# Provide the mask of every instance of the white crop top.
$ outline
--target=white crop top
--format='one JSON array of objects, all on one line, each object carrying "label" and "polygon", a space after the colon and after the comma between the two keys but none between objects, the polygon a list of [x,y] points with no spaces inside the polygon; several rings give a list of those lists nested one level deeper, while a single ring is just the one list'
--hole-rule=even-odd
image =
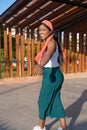
[{"label": "white crop top", "polygon": [[52,68],[55,67],[53,68],[60,66],[60,64],[58,62],[58,58],[59,54],[58,49],[58,45],[56,45],[56,49],[50,60],[44,65],[44,67],[48,68]]}]

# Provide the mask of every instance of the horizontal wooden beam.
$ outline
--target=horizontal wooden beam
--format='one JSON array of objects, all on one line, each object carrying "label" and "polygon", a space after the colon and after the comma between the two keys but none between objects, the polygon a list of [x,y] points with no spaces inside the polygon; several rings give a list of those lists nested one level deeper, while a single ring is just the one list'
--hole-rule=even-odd
[{"label": "horizontal wooden beam", "polygon": [[39,26],[42,20],[46,19],[51,20],[56,17],[70,9],[72,6],[68,5],[64,5],[64,7],[62,4],[62,7],[54,11],[53,11],[51,15],[46,16],[37,22],[37,24],[35,24],[31,25],[31,28],[35,28]]},{"label": "horizontal wooden beam", "polygon": [[[6,24],[6,27],[10,26],[14,26],[18,24],[18,23],[24,19],[28,20],[27,19],[27,17],[37,10],[38,8],[37,7],[42,5],[46,3],[48,1],[45,0],[41,1],[35,0],[31,2],[33,3],[29,4],[31,5],[27,7],[27,4],[26,6],[26,10],[25,10],[20,13],[18,14],[20,15],[15,16],[14,19],[13,19],[9,22]],[[29,1],[29,3],[30,3],[30,2]],[[23,24],[23,23],[22,22],[22,24]]]},{"label": "horizontal wooden beam", "polygon": [[[49,3],[45,8],[41,9],[41,7],[38,8],[39,10],[37,13],[27,19],[25,19],[27,20],[17,26],[24,28],[22,27],[31,26],[29,25],[37,21],[38,19],[38,22],[41,18],[43,19],[45,19],[41,17],[43,17],[48,14],[50,13],[48,12],[53,12],[53,9],[58,8],[56,7],[60,6],[60,4],[55,3],[51,2],[53,3]],[[52,15],[51,13],[50,15]],[[49,9],[49,7],[50,7],[50,8]],[[42,15],[43,13],[43,16]],[[32,19],[32,17],[33,17],[33,18]]]}]

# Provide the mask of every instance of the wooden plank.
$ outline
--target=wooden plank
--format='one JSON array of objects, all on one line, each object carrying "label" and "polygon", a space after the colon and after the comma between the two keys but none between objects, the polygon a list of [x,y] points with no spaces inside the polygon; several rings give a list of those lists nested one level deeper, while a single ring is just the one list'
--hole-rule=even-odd
[{"label": "wooden plank", "polygon": [[28,27],[27,32],[27,60],[28,60],[27,64],[28,76],[30,76],[31,75],[30,70],[31,59],[30,56],[31,55],[30,46],[31,42],[30,44],[30,39],[29,35],[30,37],[29,29]]},{"label": "wooden plank", "polygon": [[41,43],[38,39],[37,41],[37,55],[39,52],[41,47]]},{"label": "wooden plank", "polygon": [[21,29],[20,31],[21,35],[20,36],[21,40],[20,38],[20,43],[21,47],[20,48],[20,52],[19,52],[21,56],[21,75],[23,78],[24,74],[24,39],[23,30]]},{"label": "wooden plank", "polygon": [[37,32],[37,54],[40,52],[41,48],[41,42],[39,36],[39,32]]},{"label": "wooden plank", "polygon": [[32,29],[31,34],[31,53],[32,51],[31,60],[31,75],[34,75],[34,31]]},{"label": "wooden plank", "polygon": [[21,77],[22,76],[21,67],[21,31],[19,30],[20,35],[19,38],[19,76]]},{"label": "wooden plank", "polygon": [[83,38],[84,33],[82,36],[82,72],[86,71],[85,70],[85,60],[84,47],[84,39],[83,41],[84,37]]},{"label": "wooden plank", "polygon": [[1,77],[1,63],[2,65],[1,56],[1,27],[0,30],[0,79]]},{"label": "wooden plank", "polygon": [[66,46],[66,55],[67,61],[66,59],[67,63],[66,62],[67,65],[67,73],[70,73],[70,53],[69,42],[70,42],[69,39],[69,32],[67,32],[68,34]]},{"label": "wooden plank", "polygon": [[[23,27],[26,27],[27,25],[29,25],[33,23],[36,21],[36,18],[37,20],[40,20],[40,18],[43,19],[43,18],[41,18],[43,13],[43,16],[44,16],[59,6],[60,6],[60,3],[55,3],[51,1],[48,1],[49,2],[45,1],[47,5],[45,7],[42,7],[43,5],[40,7],[40,6],[38,8],[41,8],[38,10],[36,9],[36,10],[33,10],[31,16],[28,18],[24,22],[18,24],[18,26],[23,28]],[[44,5],[45,5],[45,2]],[[33,16],[33,19],[32,19]],[[49,7],[51,7],[49,8]],[[48,3],[48,4],[47,3]],[[41,7],[42,7],[42,8]],[[29,14],[29,13],[28,13]],[[42,21],[42,20],[41,20]]]},{"label": "wooden plank", "polygon": [[20,71],[19,66],[19,61],[20,63],[19,58],[19,45],[20,47],[19,42],[19,31],[17,27],[16,32],[16,74],[18,78],[20,76],[20,72],[18,71]]},{"label": "wooden plank", "polygon": [[69,45],[69,32],[65,31],[67,32],[64,32],[64,58],[65,56],[64,60],[65,64],[64,62],[64,72],[65,74],[69,72],[68,69],[69,65],[68,52],[69,47],[68,49]]},{"label": "wooden plank", "polygon": [[7,79],[9,76],[9,75],[8,68],[9,70],[8,65],[8,45],[7,41],[8,43],[7,36],[7,30],[8,29],[4,28],[4,53],[5,65],[5,75]]},{"label": "wooden plank", "polygon": [[80,72],[83,72],[84,70],[84,58],[83,45],[83,33],[80,32],[79,35],[79,53],[80,65],[79,63],[80,67],[79,65],[80,69]]},{"label": "wooden plank", "polygon": [[86,34],[86,73],[87,71],[87,32]]},{"label": "wooden plank", "polygon": [[76,68],[77,70],[76,65],[77,65],[76,62],[77,48],[76,50],[77,46],[77,41],[76,32],[72,32],[72,55],[71,53],[72,57],[72,73],[76,73]]},{"label": "wooden plank", "polygon": [[13,76],[13,72],[12,61],[12,35],[11,28],[9,28],[9,64],[10,62],[9,69],[10,69],[9,72],[9,76],[12,77]]},{"label": "wooden plank", "polygon": [[67,69],[69,70],[67,70],[69,74],[70,73],[72,72],[72,68],[71,57],[71,44],[72,46],[71,39],[71,32],[69,32],[69,36],[67,46],[68,59],[67,65],[68,65]]},{"label": "wooden plank", "polygon": [[[35,29],[35,28],[39,26],[42,20],[47,19],[51,21],[53,19],[61,14],[62,14],[72,7],[73,6],[68,5],[64,5],[64,6],[60,8],[55,11],[52,12],[52,14],[44,17],[36,23],[32,25],[31,24],[31,28]],[[57,22],[59,21],[58,19]],[[59,27],[58,25],[57,27]]]},{"label": "wooden plank", "polygon": [[[23,8],[19,10],[18,14],[16,14],[18,16],[14,17],[14,19],[13,19],[11,21],[6,24],[6,26],[14,26],[14,25],[17,25],[20,21],[22,21],[23,19],[27,18],[25,21],[27,21],[28,19],[27,17],[29,16],[29,14],[31,14],[34,12],[42,5],[48,2],[46,0],[42,0],[42,1],[39,0],[39,1],[38,0],[34,0],[32,1],[32,4],[31,1],[28,0],[29,1],[28,4],[29,6],[28,7],[25,5],[27,8],[24,11],[22,11],[23,10]],[[33,18],[31,17],[31,18],[29,18],[29,19],[31,19],[31,21],[34,19],[34,17]],[[20,24],[23,25],[24,23]],[[31,4],[29,5],[30,2]],[[24,7],[24,5],[22,5]],[[38,6],[40,6],[38,7]],[[27,4],[27,3],[26,3]],[[29,24],[28,24],[29,25]]]}]

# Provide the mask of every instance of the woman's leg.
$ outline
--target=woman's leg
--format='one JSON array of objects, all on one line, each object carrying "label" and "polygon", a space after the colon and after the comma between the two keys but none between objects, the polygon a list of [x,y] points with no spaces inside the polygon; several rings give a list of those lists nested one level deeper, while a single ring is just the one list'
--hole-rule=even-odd
[{"label": "woman's leg", "polygon": [[40,120],[39,123],[40,128],[43,129],[45,125],[45,120]]},{"label": "woman's leg", "polygon": [[61,118],[59,119],[61,128],[63,128],[63,130],[67,130],[66,119],[65,118]]}]

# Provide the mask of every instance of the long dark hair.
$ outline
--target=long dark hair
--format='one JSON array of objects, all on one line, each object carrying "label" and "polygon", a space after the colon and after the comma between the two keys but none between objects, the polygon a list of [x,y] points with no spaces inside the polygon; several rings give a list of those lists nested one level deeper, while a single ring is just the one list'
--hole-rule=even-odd
[{"label": "long dark hair", "polygon": [[58,46],[58,50],[59,54],[58,59],[58,63],[61,65],[63,65],[64,61],[63,56],[62,48],[59,42],[58,41],[57,35],[56,37],[54,33],[54,39],[56,42]]},{"label": "long dark hair", "polygon": [[[54,38],[54,39],[56,42],[58,46],[58,51],[59,55],[58,58],[58,63],[61,65],[63,65],[64,62],[62,49],[60,43],[59,44],[57,36],[55,32],[53,32],[49,35],[53,34]],[[42,23],[40,24],[42,24],[48,28],[50,32],[51,31],[52,31],[46,24]]]}]

